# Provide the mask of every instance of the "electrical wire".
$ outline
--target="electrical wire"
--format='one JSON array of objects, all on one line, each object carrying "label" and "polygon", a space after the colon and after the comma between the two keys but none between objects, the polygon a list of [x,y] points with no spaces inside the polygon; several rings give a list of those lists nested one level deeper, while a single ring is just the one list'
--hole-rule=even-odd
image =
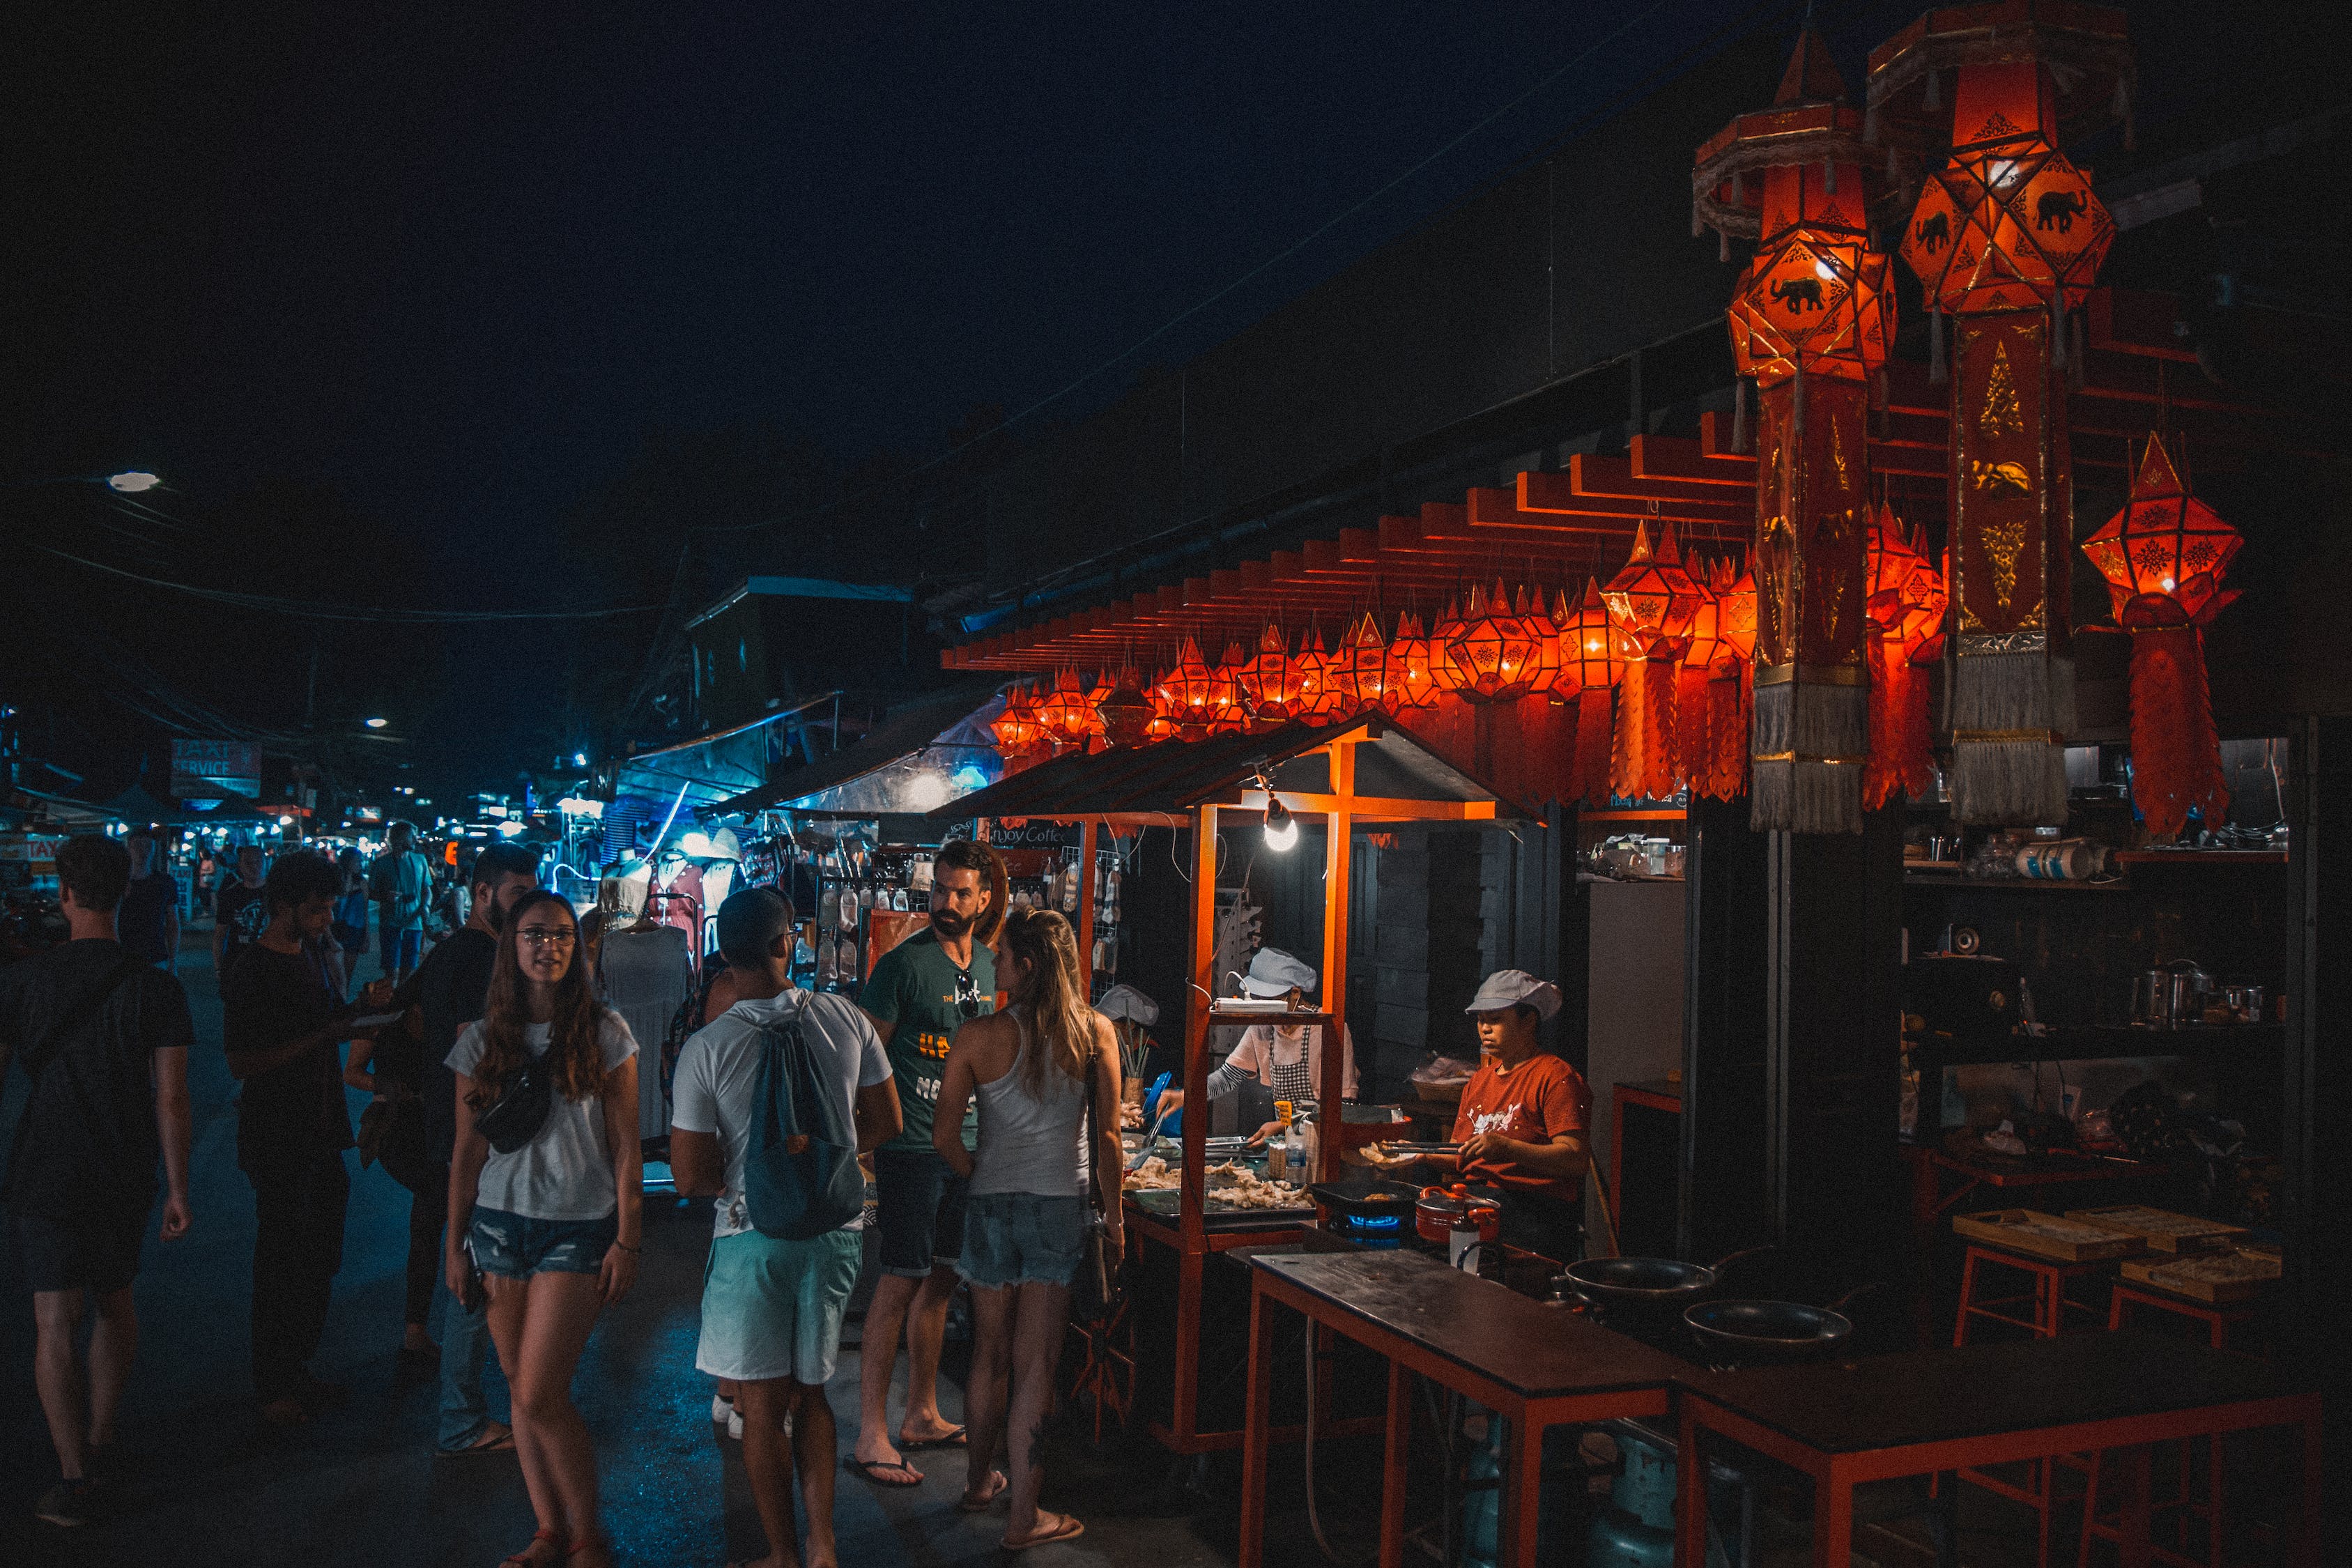
[{"label": "electrical wire", "polygon": [[666,605],[651,605],[566,610],[503,611],[436,611],[344,605],[206,588],[142,574],[42,544],[33,544],[34,549],[88,568],[152,586],[245,608],[321,620],[407,625],[593,619],[648,613],[664,609]]}]

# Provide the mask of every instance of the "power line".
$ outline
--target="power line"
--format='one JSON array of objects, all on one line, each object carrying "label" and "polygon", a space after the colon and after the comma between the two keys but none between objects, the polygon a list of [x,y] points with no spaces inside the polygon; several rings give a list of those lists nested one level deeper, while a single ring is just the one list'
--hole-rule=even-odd
[{"label": "power line", "polygon": [[149,576],[37,543],[31,548],[88,568],[144,584],[240,607],[320,620],[392,624],[462,624],[605,618],[660,611],[665,605],[650,605],[565,610],[498,611],[436,611],[344,605],[218,590]]},{"label": "power line", "polygon": [[1547,90],[1602,49],[1664,9],[1666,0],[1654,2],[1521,94],[1498,108],[1378,188],[1213,292],[1177,313],[1132,344],[1054,392],[1001,421],[998,425],[898,476],[850,496],[839,497],[799,512],[750,523],[700,526],[698,532],[734,532],[772,527],[826,514],[849,501],[933,469],[1066,398],[1136,355],[1186,321],[1222,300],[1401,187],[1515,110]]}]

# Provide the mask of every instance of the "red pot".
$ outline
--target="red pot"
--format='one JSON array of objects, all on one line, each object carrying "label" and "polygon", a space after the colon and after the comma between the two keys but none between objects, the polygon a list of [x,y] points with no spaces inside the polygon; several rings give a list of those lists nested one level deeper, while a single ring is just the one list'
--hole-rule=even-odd
[{"label": "red pot", "polygon": [[1434,1245],[1446,1245],[1453,1228],[1464,1225],[1475,1226],[1480,1243],[1494,1243],[1499,1236],[1500,1205],[1493,1200],[1470,1194],[1464,1184],[1449,1187],[1430,1186],[1423,1189],[1415,1206],[1416,1233],[1422,1239]]}]

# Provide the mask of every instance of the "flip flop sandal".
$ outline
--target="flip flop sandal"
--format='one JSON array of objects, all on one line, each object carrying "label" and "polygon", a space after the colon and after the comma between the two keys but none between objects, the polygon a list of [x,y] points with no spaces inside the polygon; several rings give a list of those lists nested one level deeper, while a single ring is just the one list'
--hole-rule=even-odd
[{"label": "flip flop sandal", "polygon": [[987,1511],[1002,1500],[1009,1486],[1009,1480],[1000,1477],[996,1487],[990,1491],[984,1499],[974,1499],[968,1494],[959,1499],[956,1506],[959,1511],[967,1514],[980,1514]]},{"label": "flip flop sandal", "polygon": [[928,1439],[910,1441],[902,1437],[897,1445],[903,1452],[919,1452],[969,1447],[966,1427],[957,1426],[948,1433]]},{"label": "flip flop sandal", "polygon": [[1040,1545],[1076,1539],[1084,1533],[1083,1523],[1072,1516],[1063,1516],[1062,1524],[1052,1531],[1039,1533],[1024,1540],[1016,1541],[1009,1535],[1002,1542],[1003,1549],[1009,1552],[1024,1551]]},{"label": "flip flop sandal", "polygon": [[457,1458],[489,1454],[513,1453],[516,1446],[513,1433],[510,1429],[495,1437],[481,1440],[459,1448],[436,1448],[436,1457],[441,1458]]},{"label": "flip flop sandal", "polygon": [[[899,1490],[921,1486],[923,1478],[902,1459],[898,1461],[866,1461],[845,1455],[843,1460],[844,1468],[860,1475],[871,1484]],[[886,1479],[878,1472],[903,1471],[908,1479]]]},{"label": "flip flop sandal", "polygon": [[[500,1568],[540,1568],[546,1560],[535,1559],[528,1555],[529,1547],[523,1552],[512,1554],[501,1560]],[[531,1541],[534,1545],[542,1541],[550,1542],[555,1544],[559,1559],[565,1554],[565,1538],[562,1531],[547,1529],[541,1529],[534,1531]]]}]

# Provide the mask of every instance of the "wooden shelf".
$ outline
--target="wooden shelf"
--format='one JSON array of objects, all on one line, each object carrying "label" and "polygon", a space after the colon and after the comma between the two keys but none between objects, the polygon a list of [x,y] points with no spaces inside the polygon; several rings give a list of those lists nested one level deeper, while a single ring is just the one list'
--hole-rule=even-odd
[{"label": "wooden shelf", "polygon": [[2095,881],[2019,878],[1990,879],[1969,879],[1956,874],[1916,875],[1906,873],[1905,885],[1951,889],[2025,892],[2104,892],[2130,890],[2132,884],[2127,878]]},{"label": "wooden shelf", "polygon": [[1597,811],[1580,811],[1577,819],[1580,824],[1592,822],[1673,821],[1686,821],[1687,812],[1680,808],[1658,808]]},{"label": "wooden shelf", "polygon": [[2117,850],[2109,858],[2117,864],[2163,864],[2167,865],[2221,864],[2238,866],[2259,864],[2285,864],[2288,858],[2284,850],[2215,850],[2150,848]]},{"label": "wooden shelf", "polygon": [[1990,1036],[1962,1040],[1927,1037],[1916,1048],[1924,1067],[2165,1057],[2242,1056],[2280,1048],[2286,1039],[2284,1024],[2243,1024],[2228,1026],[2197,1026],[2168,1030],[2108,1026],[2057,1027],[2042,1036]]}]

